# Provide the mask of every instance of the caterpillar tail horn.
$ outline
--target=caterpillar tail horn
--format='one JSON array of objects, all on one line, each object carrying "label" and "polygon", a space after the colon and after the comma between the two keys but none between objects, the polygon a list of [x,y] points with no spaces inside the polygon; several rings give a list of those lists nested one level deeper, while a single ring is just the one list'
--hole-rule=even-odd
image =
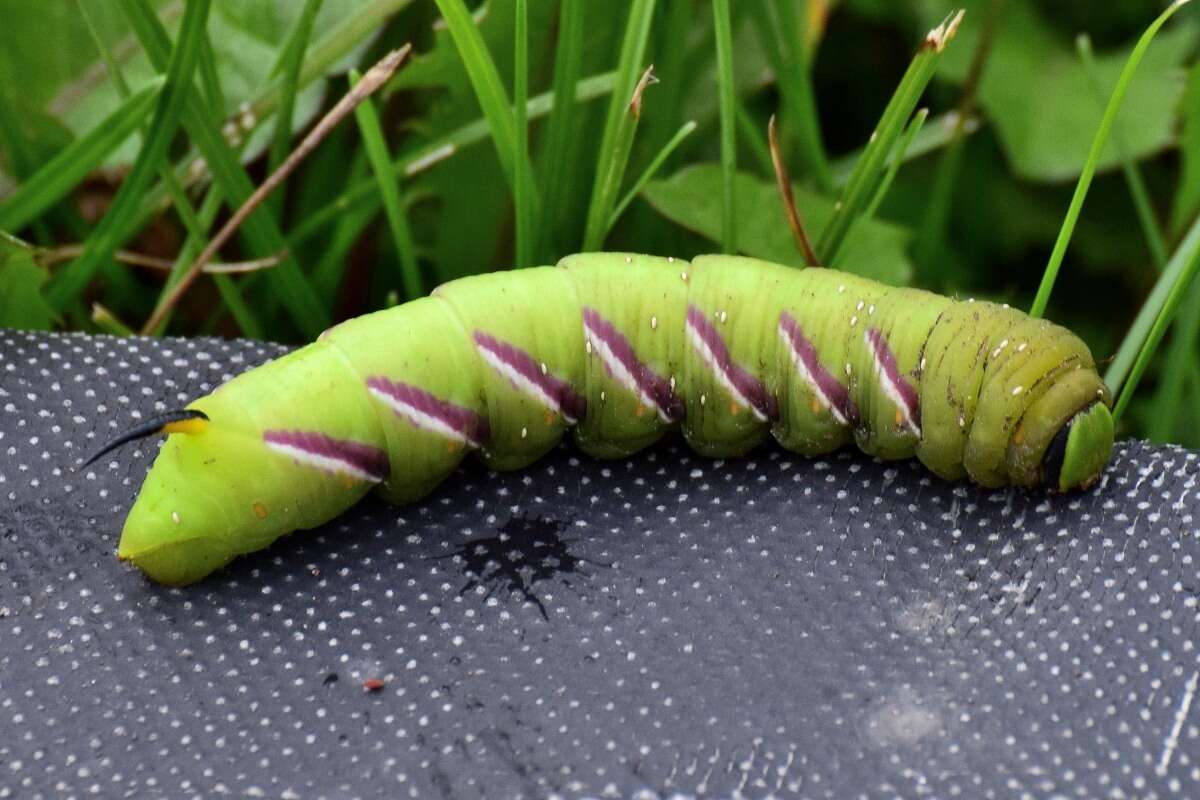
[{"label": "caterpillar tail horn", "polygon": [[172,411],[153,417],[106,442],[99,450],[82,462],[81,467],[90,465],[105,455],[127,443],[157,435],[165,435],[173,433],[201,433],[206,427],[210,419],[204,412],[194,409],[182,409]]}]

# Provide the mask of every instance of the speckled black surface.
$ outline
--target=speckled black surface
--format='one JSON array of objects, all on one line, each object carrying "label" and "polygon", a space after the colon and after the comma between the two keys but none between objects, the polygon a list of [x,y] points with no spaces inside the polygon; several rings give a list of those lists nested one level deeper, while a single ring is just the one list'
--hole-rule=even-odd
[{"label": "speckled black surface", "polygon": [[1200,797],[1200,709],[1195,709],[1200,582],[1200,456],[1176,449],[1124,444],[1096,492],[1065,498],[944,484],[913,464],[883,465],[852,453],[810,462],[770,448],[745,461],[707,462],[672,444],[626,462],[591,462],[565,447],[527,472],[501,475],[470,466],[424,504],[395,510],[372,500],[320,531],[296,535],[191,589],[162,590],[114,559],[117,531],[155,448],[131,446],[87,471],[73,472],[76,459],[117,428],[207,391],[230,375],[282,351],[243,342],[120,339],[0,333],[0,797],[107,796],[426,797],[632,795],[862,797]]}]

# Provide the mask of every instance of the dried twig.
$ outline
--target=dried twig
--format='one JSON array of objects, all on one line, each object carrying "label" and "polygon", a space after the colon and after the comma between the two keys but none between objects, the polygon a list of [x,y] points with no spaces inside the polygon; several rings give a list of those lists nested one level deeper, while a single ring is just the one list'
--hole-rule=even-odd
[{"label": "dried twig", "polygon": [[798,249],[804,256],[808,266],[820,266],[820,262],[814,250],[795,202],[790,176],[782,156],[778,139],[776,118],[773,114],[769,120],[768,135],[771,155],[775,170],[777,185]]},{"label": "dried twig", "polygon": [[394,74],[411,50],[411,44],[388,53],[363,76],[314,127],[278,168],[255,191],[222,227],[172,289],[166,294],[142,328],[142,334],[148,334],[155,330],[220,249],[233,235],[245,220],[295,169],[316,147],[355,107],[383,85]]},{"label": "dried twig", "polygon": [[[232,262],[212,262],[203,266],[204,274],[238,274],[258,271],[275,266],[286,256],[286,250],[270,256],[251,260]],[[126,250],[118,250],[112,255],[115,261],[128,265],[162,271],[170,271],[175,264],[172,260]],[[43,266],[48,267],[77,258],[85,251],[85,244],[69,244],[37,251],[36,262]]]}]

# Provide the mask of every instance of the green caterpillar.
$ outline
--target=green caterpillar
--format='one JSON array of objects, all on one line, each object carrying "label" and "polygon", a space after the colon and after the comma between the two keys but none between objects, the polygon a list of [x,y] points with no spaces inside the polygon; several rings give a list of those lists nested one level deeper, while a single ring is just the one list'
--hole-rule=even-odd
[{"label": "green caterpillar", "polygon": [[825,268],[799,270],[741,257],[707,256],[693,260],[599,253],[567,257],[559,265],[477,276],[442,285],[432,296],[342,323],[306,347],[239,376],[181,411],[153,421],[104,448],[153,432],[169,434],[126,521],[117,553],[163,584],[188,584],[292,531],[319,526],[375,490],[392,503],[412,502],[431,491],[473,450],[493,469],[519,469],[548,452],[571,427],[581,450],[601,458],[627,457],[678,427],[693,450],[715,458],[742,455],[772,434],[784,448],[806,455],[825,453],[850,443],[881,459],[917,458],[946,480],[966,477],[986,487],[1043,485],[1062,491],[1090,486],[1103,471],[1114,441],[1109,397],[1086,345],[1069,331],[1006,307],[893,288]]}]

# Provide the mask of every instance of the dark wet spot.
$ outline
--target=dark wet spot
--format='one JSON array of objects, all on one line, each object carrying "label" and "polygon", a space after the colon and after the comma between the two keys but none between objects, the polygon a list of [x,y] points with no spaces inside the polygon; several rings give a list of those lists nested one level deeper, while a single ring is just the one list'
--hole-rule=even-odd
[{"label": "dark wet spot", "polygon": [[329,686],[335,684],[339,679],[338,673],[334,672],[329,672],[323,680],[323,686]]},{"label": "dark wet spot", "polygon": [[460,595],[484,585],[488,590],[485,600],[498,590],[518,592],[536,605],[544,619],[549,620],[545,607],[535,590],[537,584],[555,579],[568,586],[572,585],[567,576],[576,575],[590,576],[582,567],[591,562],[572,553],[568,547],[576,540],[566,538],[562,535],[571,521],[521,515],[512,517],[499,528],[497,535],[468,541],[447,557],[462,559],[468,581],[460,590]]}]

